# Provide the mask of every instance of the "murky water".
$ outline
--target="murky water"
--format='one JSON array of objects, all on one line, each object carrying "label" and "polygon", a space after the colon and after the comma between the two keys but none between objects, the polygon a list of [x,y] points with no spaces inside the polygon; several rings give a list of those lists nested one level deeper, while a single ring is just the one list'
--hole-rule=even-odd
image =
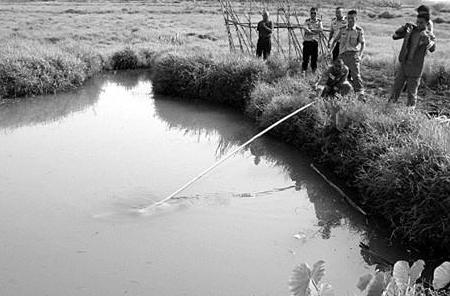
[{"label": "murky water", "polygon": [[353,292],[359,275],[375,269],[368,264],[377,260],[362,252],[358,246],[362,241],[381,254],[388,248],[366,224],[366,220],[348,206],[309,166],[310,162],[304,155],[270,137],[264,137],[205,177],[168,204],[145,216],[134,214],[133,209],[151,204],[165,197],[228,151],[251,137],[257,130],[253,124],[237,113],[221,107],[154,97],[150,80],[143,73],[127,72],[96,78],[74,93],[33,98],[0,105],[0,295],[288,295],[288,279],[293,267],[302,262],[312,263],[321,259],[326,261],[327,272],[325,280],[334,286],[340,296]]}]

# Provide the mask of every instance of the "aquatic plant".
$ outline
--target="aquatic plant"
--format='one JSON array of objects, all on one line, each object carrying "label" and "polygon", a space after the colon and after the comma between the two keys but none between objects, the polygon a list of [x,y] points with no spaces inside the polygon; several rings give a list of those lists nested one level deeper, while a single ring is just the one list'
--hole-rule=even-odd
[{"label": "aquatic plant", "polygon": [[[411,267],[407,261],[397,261],[394,265],[392,271],[377,271],[373,274],[368,274],[361,276],[357,284],[357,288],[361,291],[362,295],[373,296],[419,296],[448,295],[449,290],[445,288],[450,284],[450,262],[445,262],[436,268],[435,267],[432,285],[426,285],[424,281],[417,283],[420,278],[426,263],[422,260],[416,260]],[[320,282],[325,273],[325,262],[320,260],[310,268],[306,263],[302,263],[295,268],[292,273],[289,282],[289,286],[292,296],[309,296],[313,295],[322,296],[334,296],[335,294],[331,284]]]}]

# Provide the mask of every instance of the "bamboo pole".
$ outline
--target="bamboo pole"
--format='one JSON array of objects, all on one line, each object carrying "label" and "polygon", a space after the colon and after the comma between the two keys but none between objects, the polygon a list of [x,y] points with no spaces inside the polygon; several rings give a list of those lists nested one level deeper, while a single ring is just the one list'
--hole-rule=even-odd
[{"label": "bamboo pole", "polygon": [[[231,18],[236,30],[239,39],[240,45],[241,45],[245,45],[241,46],[241,51],[244,52],[244,47],[245,46],[246,49],[248,53],[251,53],[248,42],[249,41],[245,29],[243,29],[240,21],[238,16],[237,15],[234,11],[229,0],[227,0],[228,5]],[[242,29],[243,33],[242,33],[240,29]]]},{"label": "bamboo pole", "polygon": [[291,58],[291,37],[290,30],[291,32],[290,23],[290,5],[288,1],[287,6],[287,14],[285,10],[285,17],[287,22],[288,30],[288,38],[289,56],[289,61]]},{"label": "bamboo pole", "polygon": [[[277,6],[277,39],[278,41],[280,37],[279,32],[279,25],[278,27],[279,19],[279,9]],[[277,49],[278,55],[280,52],[280,46],[278,42],[277,44],[278,44]]]},{"label": "bamboo pole", "polygon": [[230,4],[228,0],[226,0],[227,6],[227,16],[231,18],[231,24],[233,24],[235,28],[236,34],[238,38],[239,45],[242,53],[243,52],[244,52],[243,42],[240,33],[239,29],[236,23],[233,19],[231,3]]},{"label": "bamboo pole", "polygon": [[225,10],[226,10],[224,4],[222,0],[219,0],[220,4],[221,4],[222,12],[224,19],[225,24],[228,37],[230,52],[233,52],[235,49],[233,39],[229,25],[228,15]]},{"label": "bamboo pole", "polygon": [[303,106],[289,114],[285,116],[262,131],[254,136],[243,144],[238,147],[229,153],[211,166],[206,169],[185,184],[167,197],[153,204],[143,208],[136,211],[142,214],[147,213],[151,209],[166,203],[175,196],[190,186],[199,179],[215,168],[226,160],[251,143],[255,140],[263,135],[278,125],[292,117],[316,103],[317,99]]},{"label": "bamboo pole", "polygon": [[248,13],[249,29],[249,34],[251,50],[252,51],[251,54],[253,54],[254,44],[253,45],[252,34],[252,30],[251,26],[252,26],[251,20],[252,4],[252,2],[254,1],[250,0],[250,8]]}]

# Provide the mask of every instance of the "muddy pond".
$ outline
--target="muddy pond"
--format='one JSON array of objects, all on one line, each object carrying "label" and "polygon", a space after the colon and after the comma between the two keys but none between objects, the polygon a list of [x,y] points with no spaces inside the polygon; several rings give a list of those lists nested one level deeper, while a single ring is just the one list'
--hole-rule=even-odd
[{"label": "muddy pond", "polygon": [[0,104],[0,295],[288,295],[288,279],[294,267],[303,261],[311,265],[318,260],[325,260],[327,272],[324,281],[332,284],[338,295],[351,295],[360,275],[375,270],[375,260],[361,251],[358,246],[361,241],[387,258],[396,256],[388,244],[364,217],[345,203],[337,193],[310,168],[311,160],[305,155],[270,136],[263,137],[233,157],[164,206],[147,215],[139,215],[133,210],[160,201],[232,149],[243,143],[259,130],[241,114],[223,107],[160,97],[152,93],[152,84],[147,74],[142,72],[123,72],[98,76],[78,90],[63,94],[23,99]]}]

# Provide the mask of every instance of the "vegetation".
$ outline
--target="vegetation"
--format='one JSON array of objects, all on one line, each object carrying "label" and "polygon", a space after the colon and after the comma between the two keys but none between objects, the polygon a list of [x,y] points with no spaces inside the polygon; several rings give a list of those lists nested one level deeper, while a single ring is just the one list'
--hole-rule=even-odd
[{"label": "vegetation", "polygon": [[[426,283],[421,277],[425,267],[425,262],[422,260],[418,260],[410,266],[408,262],[404,261],[397,261],[394,265],[391,271],[378,271],[374,274],[368,274],[361,277],[358,282],[357,287],[361,292],[362,295],[373,296],[421,296],[448,295],[449,290],[445,288],[450,284],[450,262],[444,262],[434,270],[433,280],[431,285]],[[312,295],[323,296],[334,296],[335,294],[330,284],[320,282],[325,274],[325,261],[317,261],[311,269],[306,263],[299,264],[292,273],[289,283],[290,290],[292,296],[308,296]]]},{"label": "vegetation", "polygon": [[0,86],[0,98],[5,97],[15,97],[29,95],[35,95],[54,92],[68,89],[79,86],[88,78],[97,73],[103,68],[103,61],[101,56],[85,48],[71,44],[66,44],[59,46],[43,45],[37,42],[27,41],[9,40],[0,49],[0,81],[2,82]]}]

